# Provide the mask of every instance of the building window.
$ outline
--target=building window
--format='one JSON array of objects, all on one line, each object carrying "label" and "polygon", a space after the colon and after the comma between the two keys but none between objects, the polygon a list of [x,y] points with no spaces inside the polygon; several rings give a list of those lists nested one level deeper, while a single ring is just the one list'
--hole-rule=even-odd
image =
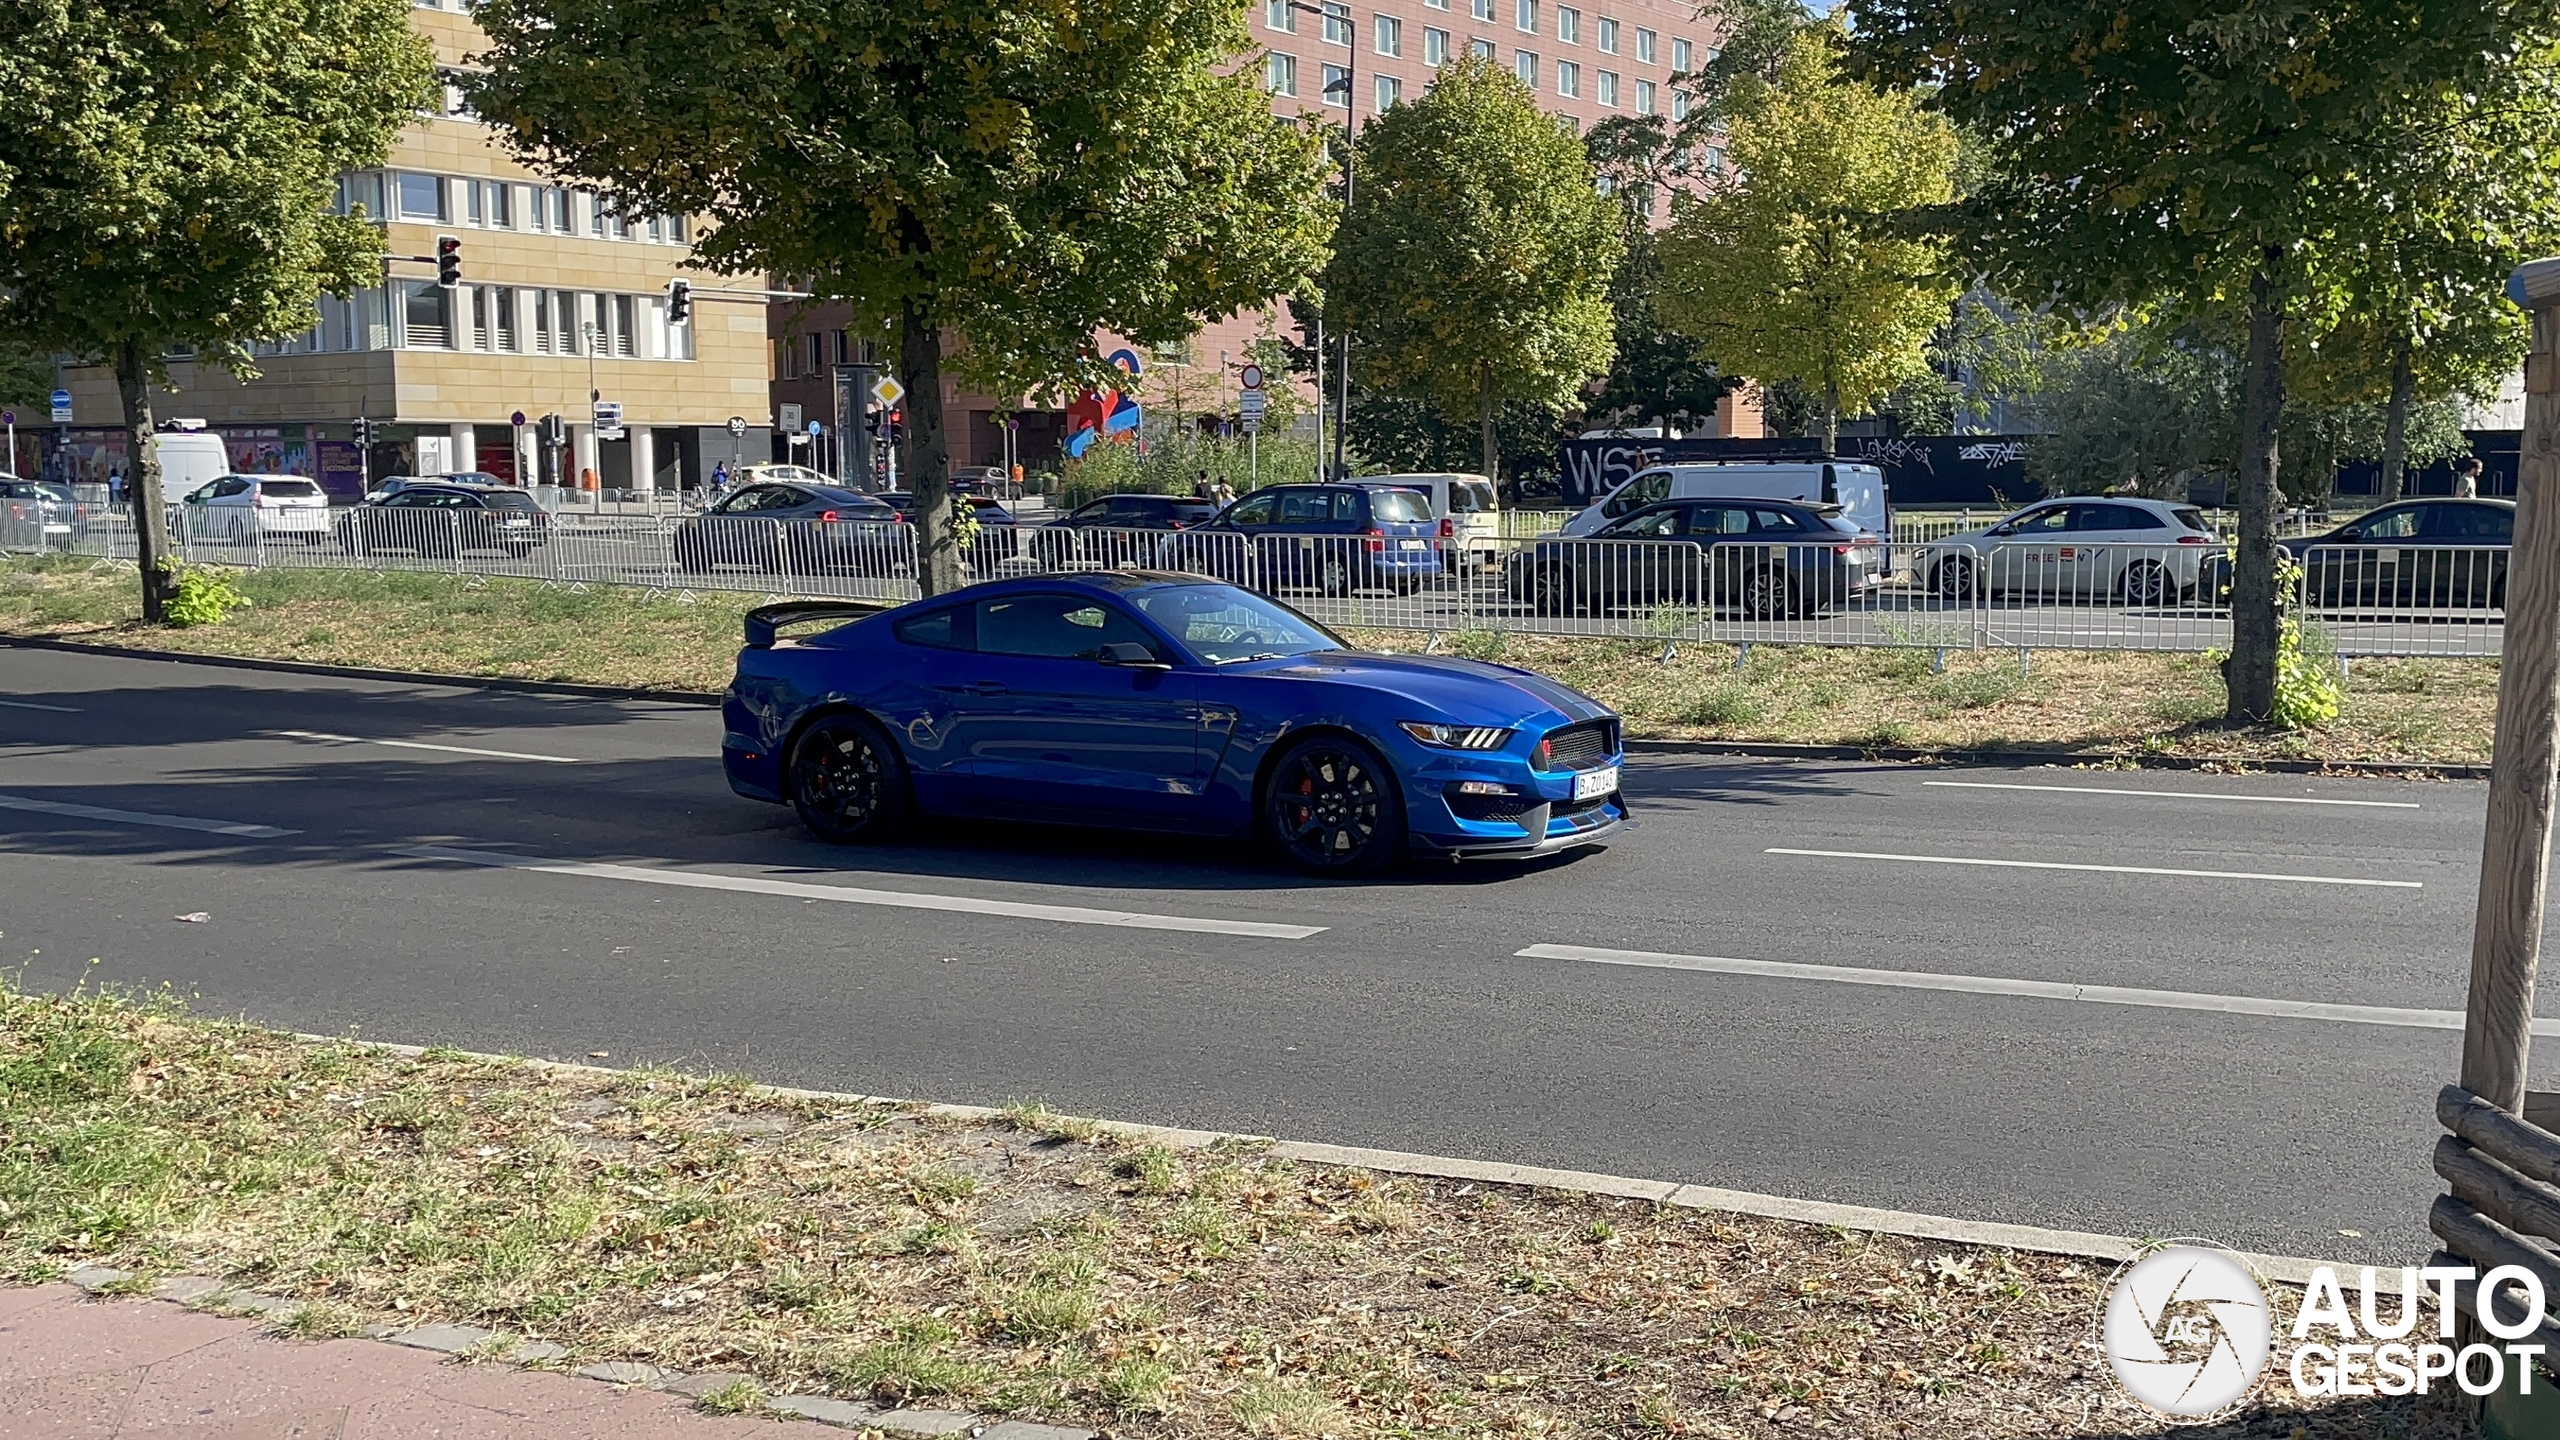
[{"label": "building window", "polygon": [[1597,22],[1596,46],[1601,52],[1614,55],[1619,52],[1620,37],[1619,32],[1619,22],[1614,19],[1604,18]]},{"label": "building window", "polygon": [[388,213],[384,205],[385,176],[379,171],[360,171],[341,174],[338,178],[335,212],[342,215],[354,215],[360,212],[365,219],[384,220]]},{"label": "building window", "polygon": [[1376,54],[1392,57],[1402,57],[1401,19],[1379,14],[1374,21],[1374,48]]},{"label": "building window", "polygon": [[1561,43],[1580,44],[1580,11],[1570,7],[1559,7],[1556,13],[1557,27],[1557,37]]},{"label": "building window", "polygon": [[675,215],[667,217],[666,222],[669,243],[690,246],[690,220],[688,216]]},{"label": "building window", "polygon": [[573,355],[579,353],[581,333],[578,301],[573,291],[553,291],[550,309],[554,339],[553,352],[562,355]]},{"label": "building window", "polygon": [[444,184],[441,176],[403,172],[398,176],[399,218],[442,222],[448,219]]},{"label": "building window", "polygon": [[1490,23],[1494,17],[1494,0],[1471,0],[1471,17],[1478,21]]},{"label": "building window", "polygon": [[1580,93],[1580,67],[1574,62],[1559,62],[1556,67],[1556,92],[1560,97],[1577,98]]},{"label": "building window", "polygon": [[1515,26],[1521,33],[1538,33],[1537,0],[1515,0]]},{"label": "building window", "polygon": [[1327,106],[1340,106],[1348,108],[1350,101],[1350,72],[1347,66],[1324,64],[1321,68],[1321,103]]},{"label": "building window", "polygon": [[1424,0],[1426,7],[1446,11],[1449,7],[1449,0]]},{"label": "building window", "polygon": [[1640,115],[1651,115],[1656,114],[1655,85],[1653,81],[1640,79],[1635,82],[1635,111]]},{"label": "building window", "polygon": [[486,211],[485,223],[492,228],[515,229],[512,187],[503,182],[490,181],[481,184]]},{"label": "building window", "polygon": [[507,353],[521,353],[523,347],[521,330],[518,321],[518,293],[513,287],[502,287],[492,291],[493,322],[495,349]]},{"label": "building window", "polygon": [[1672,100],[1672,115],[1675,120],[1685,120],[1689,110],[1689,95],[1675,85]]},{"label": "building window", "polygon": [[1450,55],[1450,33],[1444,29],[1425,27],[1424,32],[1423,58],[1426,64],[1435,67],[1445,64]]},{"label": "building window", "polygon": [[1401,102],[1401,81],[1393,77],[1378,76],[1375,82],[1375,104],[1377,113],[1383,113]]},{"label": "building window", "polygon": [[572,230],[570,192],[564,187],[552,187],[548,193],[552,216],[551,229],[564,235]]},{"label": "building window", "polygon": [[1650,64],[1656,62],[1657,46],[1657,36],[1655,31],[1645,28],[1638,28],[1635,33],[1636,47],[1636,58],[1642,63]]},{"label": "building window", "polygon": [[403,295],[400,310],[400,343],[403,348],[453,349],[450,323],[452,293],[431,281],[404,281],[399,283]]},{"label": "building window", "polygon": [[1515,72],[1522,83],[1528,86],[1534,91],[1537,86],[1538,58],[1535,54],[1524,51],[1515,52]]},{"label": "building window", "polygon": [[1672,67],[1675,71],[1685,73],[1691,68],[1692,46],[1690,40],[1675,38],[1672,47]]},{"label": "building window", "polygon": [[1354,29],[1348,0],[1322,0],[1324,42],[1349,47],[1354,43]]},{"label": "building window", "polygon": [[1270,93],[1283,96],[1293,96],[1297,94],[1295,57],[1273,52],[1266,57],[1266,86]]},{"label": "building window", "polygon": [[1722,175],[1726,169],[1726,154],[1721,147],[1711,145],[1704,148],[1705,167],[1710,173]]},{"label": "building window", "polygon": [[1496,57],[1497,49],[1495,42],[1477,37],[1469,42],[1469,51],[1472,56],[1490,61]]},{"label": "building window", "polygon": [[1595,100],[1600,106],[1614,108],[1619,104],[1619,75],[1609,71],[1600,71],[1595,73]]},{"label": "building window", "polygon": [[1296,34],[1296,14],[1289,0],[1265,0],[1265,28],[1276,32]]}]

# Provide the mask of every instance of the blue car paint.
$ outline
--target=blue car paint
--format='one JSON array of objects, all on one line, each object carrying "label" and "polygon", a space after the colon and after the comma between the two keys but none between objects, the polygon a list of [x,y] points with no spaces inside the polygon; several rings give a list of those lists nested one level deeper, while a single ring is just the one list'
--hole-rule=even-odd
[{"label": "blue car paint", "polygon": [[[723,765],[733,790],[752,799],[786,803],[782,764],[803,723],[818,713],[849,708],[870,715],[900,748],[923,813],[1226,835],[1250,832],[1263,770],[1292,738],[1321,729],[1349,731],[1386,759],[1402,799],[1411,848],[1419,852],[1469,856],[1532,855],[1602,840],[1630,823],[1621,795],[1576,804],[1573,771],[1535,769],[1532,756],[1546,734],[1601,723],[1607,738],[1583,771],[1623,762],[1616,714],[1583,694],[1525,670],[1462,659],[1335,650],[1210,666],[1124,597],[1152,587],[1206,585],[1202,578],[1140,571],[993,581],[808,636],[741,651],[724,707]],[[952,603],[1037,593],[1085,595],[1119,610],[1182,660],[1168,671],[925,647],[898,639],[897,621]],[[1464,780],[1512,786],[1522,807],[1544,804],[1524,820],[1468,818],[1453,807],[1448,788]],[[1399,726],[1406,721],[1512,729],[1502,749],[1475,753],[1424,746]],[[1002,685],[1002,699],[978,703],[970,686]]]},{"label": "blue car paint", "polygon": [[[1445,573],[1437,521],[1382,521],[1375,517],[1375,490],[1382,487],[1328,483],[1267,486],[1238,500],[1215,517],[1164,543],[1162,563],[1234,581],[1262,578],[1272,584],[1299,586],[1314,584],[1324,555],[1336,553],[1356,566],[1355,585],[1423,584]],[[1324,497],[1328,511],[1347,508],[1352,514],[1315,521],[1254,523],[1240,518],[1261,500],[1284,506],[1292,497]],[[1252,576],[1230,572],[1241,557],[1209,536],[1238,534],[1250,548],[1257,572]],[[1421,502],[1428,515],[1428,496],[1418,491],[1406,491]],[[1407,541],[1422,541],[1419,548],[1405,549]],[[1372,538],[1380,545],[1374,550],[1366,546]]]}]

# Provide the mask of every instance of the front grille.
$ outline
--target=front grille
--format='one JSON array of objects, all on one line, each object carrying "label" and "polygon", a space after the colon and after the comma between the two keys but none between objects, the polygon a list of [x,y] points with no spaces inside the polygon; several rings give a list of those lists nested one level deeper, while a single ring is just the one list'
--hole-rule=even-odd
[{"label": "front grille", "polygon": [[1453,789],[1446,797],[1453,813],[1463,820],[1478,822],[1523,824],[1546,803],[1535,796],[1523,795],[1499,796],[1457,794]]},{"label": "front grille", "polygon": [[1540,770],[1569,771],[1589,769],[1604,763],[1619,752],[1618,722],[1614,719],[1577,723],[1548,732],[1539,745],[1534,762]]}]

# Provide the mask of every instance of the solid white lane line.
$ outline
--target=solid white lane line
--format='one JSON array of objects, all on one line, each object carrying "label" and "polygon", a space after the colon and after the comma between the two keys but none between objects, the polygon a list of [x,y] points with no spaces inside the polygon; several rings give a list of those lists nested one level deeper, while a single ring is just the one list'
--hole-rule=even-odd
[{"label": "solid white lane line", "polygon": [[928,893],[824,885],[718,873],[554,860],[495,852],[422,846],[396,852],[405,856],[579,877],[900,908],[979,914],[1060,923],[1177,931],[1276,939],[1304,939],[1323,932],[1327,927],[1166,915]]},{"label": "solid white lane line", "polygon": [[58,713],[75,714],[83,712],[77,708],[12,700],[0,700],[0,708],[7,708]]},{"label": "solid white lane line", "polygon": [[0,808],[97,820],[113,823],[149,826],[253,838],[275,838],[298,834],[298,830],[210,819],[88,806],[0,794]]},{"label": "solid white lane line", "polygon": [[[2276,1018],[2429,1029],[2462,1030],[2466,1017],[2459,1011],[2295,1001],[2245,996],[2039,981],[1974,975],[1889,970],[1543,944],[1516,951],[1518,957],[1897,988],[2046,999],[2110,1005],[2217,1012]],[[2532,1025],[2535,1036],[2560,1035],[2560,1019],[2536,1019]]]},{"label": "solid white lane line", "polygon": [[1764,854],[1985,867],[2151,875],[2177,877],[2246,880],[2387,888],[2423,888],[2423,882],[2262,872],[2231,872],[2174,868],[2031,861],[1770,847]]},{"label": "solid white lane line", "polygon": [[390,739],[379,739],[338,734],[297,730],[280,730],[269,733],[285,737],[324,742],[363,744],[514,760],[559,763],[580,763],[579,757],[573,757]]},{"label": "solid white lane line", "polygon": [[2338,806],[2346,807],[2420,809],[2420,803],[2327,798],[2262,796],[2220,793],[2158,791],[2120,788],[1926,780],[1923,785],[1932,787],[2081,794],[2169,799]]}]

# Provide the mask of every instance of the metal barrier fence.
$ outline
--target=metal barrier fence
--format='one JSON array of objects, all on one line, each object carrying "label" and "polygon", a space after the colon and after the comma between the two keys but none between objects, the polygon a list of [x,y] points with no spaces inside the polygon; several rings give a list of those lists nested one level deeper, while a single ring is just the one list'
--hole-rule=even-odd
[{"label": "metal barrier fence", "polygon": [[[1910,542],[1885,547],[1840,537],[1799,540],[1478,539],[985,525],[963,565],[971,579],[1133,568],[1203,573],[1275,596],[1330,624],[1444,634],[1469,631],[1598,636],[1686,643],[2200,652],[2228,646],[2227,563],[2219,547]],[[328,512],[324,530],[271,528],[189,507],[174,516],[174,538],[185,560],[234,566],[418,571],[563,583],[897,601],[917,596],[914,531],[904,524],[844,524],[701,515],[683,517],[369,507]],[[2300,547],[2299,609],[2341,656],[2494,656],[2501,646],[2506,552],[2502,547]],[[92,512],[47,545],[62,552],[131,560],[135,549],[124,515]]]}]

